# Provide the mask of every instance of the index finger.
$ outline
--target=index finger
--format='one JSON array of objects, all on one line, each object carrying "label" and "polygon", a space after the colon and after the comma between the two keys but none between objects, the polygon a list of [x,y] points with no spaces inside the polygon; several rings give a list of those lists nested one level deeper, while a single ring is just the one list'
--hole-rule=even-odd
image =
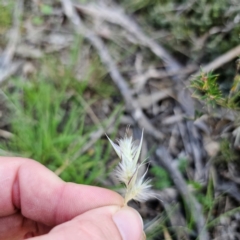
[{"label": "index finger", "polygon": [[123,200],[120,195],[112,191],[102,188],[71,183],[66,183],[63,181],[52,172],[42,165],[32,160],[20,158],[14,158],[0,157],[0,217],[8,216],[20,210],[23,216],[32,220],[43,223],[50,226],[54,226],[69,220],[89,210],[100,207],[110,205],[123,205]]}]

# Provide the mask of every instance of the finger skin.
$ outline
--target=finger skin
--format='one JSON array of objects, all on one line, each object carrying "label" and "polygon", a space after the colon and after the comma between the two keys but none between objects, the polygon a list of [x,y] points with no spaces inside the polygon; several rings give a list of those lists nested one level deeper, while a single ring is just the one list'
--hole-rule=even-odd
[{"label": "finger skin", "polygon": [[35,240],[66,240],[64,239],[73,240],[121,240],[126,239],[137,240],[141,240],[142,238],[143,225],[137,212],[133,209],[126,207],[127,211],[130,211],[129,219],[126,219],[132,226],[127,236],[123,238],[113,220],[114,215],[121,211],[121,207],[117,206],[108,206],[95,209],[91,210],[77,217],[66,223],[61,224],[54,228],[47,234],[40,237],[32,238],[30,239]]},{"label": "finger skin", "polygon": [[29,237],[35,236],[39,236],[48,233],[51,229],[51,227],[45,226],[47,225],[37,223],[33,221],[23,217],[20,212],[9,216],[0,218],[0,239],[3,240],[15,240],[24,239],[25,236],[31,236]]},{"label": "finger skin", "polygon": [[122,197],[118,194],[112,191],[102,188],[75,184],[73,183],[66,183],[49,170],[37,162],[28,159],[18,158],[10,158],[0,157],[0,217],[6,217],[20,211],[23,216],[34,221],[42,223],[49,226],[54,226],[70,220],[79,215],[89,210],[109,205],[117,205],[121,206],[124,203]]}]

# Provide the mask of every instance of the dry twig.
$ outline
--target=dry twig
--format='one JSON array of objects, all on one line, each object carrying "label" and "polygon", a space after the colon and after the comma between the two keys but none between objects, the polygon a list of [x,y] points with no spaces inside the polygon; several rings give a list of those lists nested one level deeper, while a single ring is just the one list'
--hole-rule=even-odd
[{"label": "dry twig", "polygon": [[[232,60],[240,55],[240,45],[238,45],[238,46],[232,49],[215,59],[211,62],[201,68],[201,71],[206,72],[206,73],[212,71],[213,71],[222,66],[228,62]],[[197,75],[201,72],[197,72],[196,75]]]},{"label": "dry twig", "polygon": [[172,89],[166,89],[161,91],[155,92],[149,95],[145,94],[143,94],[139,95],[138,100],[139,105],[144,109],[147,109],[157,102],[169,97],[170,96],[174,95],[173,94],[171,90]]},{"label": "dry twig", "polygon": [[184,75],[192,73],[197,70],[197,67],[195,66],[190,66],[180,70],[174,71],[169,72],[171,71],[165,72],[167,71],[158,70],[154,68],[150,68],[145,72],[141,74],[139,74],[133,77],[131,81],[132,82],[135,84],[137,89],[141,89],[146,83],[149,79],[153,78],[160,79],[169,77],[173,77],[177,75],[180,76],[184,76]]}]

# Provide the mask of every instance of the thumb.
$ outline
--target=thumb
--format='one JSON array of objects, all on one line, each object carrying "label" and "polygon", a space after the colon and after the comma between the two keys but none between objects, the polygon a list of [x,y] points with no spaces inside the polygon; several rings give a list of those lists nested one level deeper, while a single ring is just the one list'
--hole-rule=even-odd
[{"label": "thumb", "polygon": [[143,222],[138,212],[130,207],[125,207],[121,208],[118,206],[108,206],[91,210],[80,215],[69,221],[57,226],[51,230],[48,234],[38,237],[34,238],[34,240],[62,240],[66,239],[71,240],[79,240],[77,239],[86,240],[127,240],[143,240]]}]

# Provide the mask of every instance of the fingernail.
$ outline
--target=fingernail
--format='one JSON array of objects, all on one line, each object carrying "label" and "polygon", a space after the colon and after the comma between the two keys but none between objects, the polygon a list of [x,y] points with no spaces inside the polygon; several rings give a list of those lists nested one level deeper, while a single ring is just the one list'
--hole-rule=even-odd
[{"label": "fingernail", "polygon": [[141,217],[137,211],[129,207],[126,207],[122,208],[113,215],[113,220],[115,223],[121,235],[123,240],[137,240],[142,239],[143,226],[143,222]]}]

